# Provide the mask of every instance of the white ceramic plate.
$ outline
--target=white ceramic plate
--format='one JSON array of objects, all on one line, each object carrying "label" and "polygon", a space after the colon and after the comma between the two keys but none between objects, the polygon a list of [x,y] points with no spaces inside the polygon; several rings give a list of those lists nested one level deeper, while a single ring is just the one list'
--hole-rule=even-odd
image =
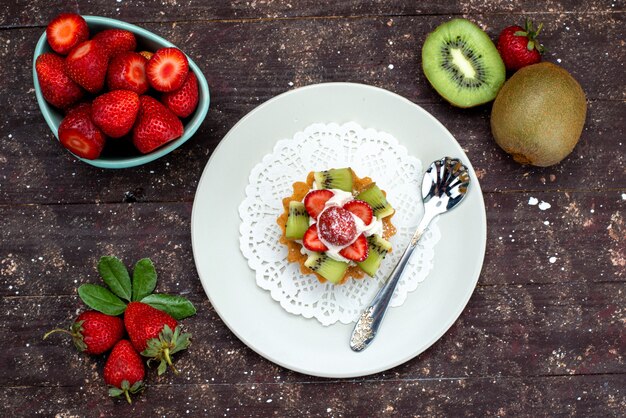
[{"label": "white ceramic plate", "polygon": [[[361,376],[383,371],[410,360],[428,348],[442,336],[460,315],[475,288],[483,262],[486,239],[486,220],[483,198],[475,173],[465,154],[453,137],[434,117],[415,104],[389,91],[365,85],[346,83],[330,83],[309,86],[284,93],[259,106],[239,121],[219,144],[206,166],[198,186],[193,207],[191,230],[194,257],[201,282],[213,306],[223,321],[245,344],[264,357],[286,368],[315,376],[343,378]],[[249,268],[239,249],[239,224],[238,207],[244,198],[250,171],[273,147],[277,140],[293,137],[295,133],[316,122],[341,124],[349,121],[390,133],[427,167],[434,160],[444,156],[459,157],[469,168],[472,182],[464,203],[438,220],[442,238],[435,248],[434,266],[430,276],[411,293],[403,305],[389,310],[375,341],[361,353],[352,353],[348,343],[353,326],[339,323],[325,328],[316,319],[307,319],[287,313],[271,297],[269,293],[256,285],[254,272]]]}]

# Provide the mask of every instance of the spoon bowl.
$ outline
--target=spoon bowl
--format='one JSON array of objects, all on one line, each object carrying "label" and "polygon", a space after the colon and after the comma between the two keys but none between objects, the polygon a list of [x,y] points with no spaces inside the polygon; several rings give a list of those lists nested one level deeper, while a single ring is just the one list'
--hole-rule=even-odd
[{"label": "spoon bowl", "polygon": [[445,157],[433,162],[426,171],[422,183],[422,194],[424,205],[424,215],[417,228],[409,244],[391,273],[389,278],[357,321],[350,340],[350,346],[353,351],[359,352],[368,347],[376,335],[397,284],[412,254],[431,221],[437,216],[454,208],[462,201],[469,188],[470,179],[467,167],[455,158]]}]

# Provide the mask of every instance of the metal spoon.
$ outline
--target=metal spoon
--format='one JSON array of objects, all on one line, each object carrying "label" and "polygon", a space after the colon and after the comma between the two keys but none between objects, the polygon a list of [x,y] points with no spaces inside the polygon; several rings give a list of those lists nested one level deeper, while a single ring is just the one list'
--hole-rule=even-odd
[{"label": "metal spoon", "polygon": [[425,173],[422,183],[422,195],[424,203],[425,212],[408,246],[402,255],[387,281],[357,321],[350,340],[350,346],[353,351],[359,352],[368,347],[375,337],[379,328],[396,286],[418,242],[433,219],[439,215],[452,209],[460,203],[467,192],[470,181],[469,174],[466,167],[457,159],[445,157],[432,163]]}]

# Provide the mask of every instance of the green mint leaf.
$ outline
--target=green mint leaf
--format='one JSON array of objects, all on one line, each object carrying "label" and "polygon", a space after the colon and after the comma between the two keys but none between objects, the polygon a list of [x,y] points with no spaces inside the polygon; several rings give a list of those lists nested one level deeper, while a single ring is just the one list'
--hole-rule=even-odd
[{"label": "green mint leaf", "polygon": [[98,270],[104,281],[114,294],[125,300],[130,301],[131,299],[131,281],[127,270],[123,263],[118,258],[111,256],[103,256],[98,263]]},{"label": "green mint leaf", "polygon": [[145,303],[157,309],[162,310],[178,320],[186,318],[195,314],[196,313],[196,309],[190,301],[182,296],[163,294],[152,294],[143,298],[141,302]]},{"label": "green mint leaf", "polygon": [[78,292],[81,299],[85,304],[93,309],[108,315],[116,316],[122,314],[126,308],[126,304],[109,290],[101,286],[92,284],[83,284],[78,288]]},{"label": "green mint leaf", "polygon": [[132,288],[132,301],[139,301],[152,293],[156,287],[157,275],[155,268],[152,262],[149,258],[145,258],[138,261],[135,266],[133,271]]}]

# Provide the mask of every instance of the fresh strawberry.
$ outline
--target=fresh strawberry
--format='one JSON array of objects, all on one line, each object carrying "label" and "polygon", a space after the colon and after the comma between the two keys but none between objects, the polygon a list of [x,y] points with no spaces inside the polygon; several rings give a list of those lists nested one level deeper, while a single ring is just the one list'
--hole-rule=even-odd
[{"label": "fresh strawberry", "polygon": [[138,53],[132,52],[122,52],[113,57],[108,66],[106,82],[109,90],[130,90],[140,95],[145,93],[149,88],[146,72],[147,59]]},{"label": "fresh strawberry", "polygon": [[183,134],[184,130],[182,123],[173,113],[162,104],[155,99],[149,96],[140,96],[140,109],[135,126],[133,130],[133,142],[136,148],[142,153],[148,153],[161,146],[179,137]]},{"label": "fresh strawberry", "polygon": [[100,32],[93,37],[93,40],[101,44],[106,53],[110,58],[122,52],[129,51],[134,51],[137,45],[135,35],[129,31],[121,29],[108,29]]},{"label": "fresh strawberry", "polygon": [[104,367],[104,379],[107,384],[111,386],[109,390],[109,395],[113,397],[124,395],[128,403],[132,403],[130,395],[140,392],[144,389],[143,384],[143,380],[145,376],[145,369],[141,358],[129,340],[120,340],[114,347],[108,358]]},{"label": "fresh strawberry", "polygon": [[323,210],[327,201],[335,195],[332,191],[325,189],[321,189],[319,190],[314,190],[310,192],[305,196],[304,201],[305,208],[311,218],[316,219]]},{"label": "fresh strawberry", "polygon": [[52,20],[48,25],[46,29],[46,34],[47,40],[51,48],[56,52],[63,55],[68,54],[72,48],[85,41],[89,38],[89,28],[84,18],[77,14],[73,13],[61,13]]},{"label": "fresh strawberry", "polygon": [[150,85],[157,90],[163,92],[170,92],[179,89],[184,83],[189,71],[188,59],[183,52],[176,48],[162,48],[157,50],[147,64],[147,74]]},{"label": "fresh strawberry", "polygon": [[161,99],[162,103],[166,106],[175,114],[179,117],[184,118],[189,117],[196,108],[199,100],[198,85],[197,79],[193,71],[189,71],[187,78],[181,88],[172,92],[168,92],[163,94]]},{"label": "fresh strawberry", "polygon": [[72,337],[74,344],[78,350],[85,353],[98,355],[110,350],[118,341],[122,339],[124,332],[124,328],[122,320],[118,317],[111,316],[95,311],[86,311],[79,315],[68,331],[64,329],[54,329],[45,334],[43,338],[46,339],[51,333],[60,332],[68,334]]},{"label": "fresh strawberry", "polygon": [[361,262],[367,259],[369,251],[367,240],[364,234],[361,234],[356,240],[356,241],[349,246],[343,249],[339,253],[340,255],[346,258],[357,262]]},{"label": "fresh strawberry", "polygon": [[138,114],[140,101],[138,95],[134,92],[126,90],[116,90],[103,94],[95,98],[92,105],[92,118],[94,123],[107,135],[113,138],[118,138],[124,136],[132,129]]},{"label": "fresh strawberry", "polygon": [[63,58],[53,53],[44,53],[37,57],[35,66],[38,80],[42,94],[45,100],[54,106],[62,109],[72,105],[83,97],[83,91],[79,85],[69,78],[65,71],[64,62]]},{"label": "fresh strawberry", "polygon": [[177,372],[171,361],[171,355],[189,347],[191,334],[181,333],[176,320],[166,313],[141,302],[130,302],[127,306],[124,315],[124,323],[131,341],[136,350],[144,356],[149,358],[148,362],[159,361],[158,374],[164,373],[168,364],[176,374]]},{"label": "fresh strawberry", "polygon": [[138,53],[143,56],[148,60],[150,60],[154,54],[153,52],[143,50]]},{"label": "fresh strawberry", "polygon": [[85,105],[80,105],[70,111],[60,123],[58,131],[58,137],[61,144],[74,154],[82,158],[89,159],[95,159],[99,157],[105,145],[105,136],[102,132],[93,122],[91,118],[91,106],[87,104]]},{"label": "fresh strawberry", "polygon": [[511,26],[504,29],[501,33],[498,40],[497,48],[504,62],[506,69],[510,71],[514,71],[526,66],[541,62],[541,55],[544,51],[544,47],[537,41],[537,36],[542,29],[543,23],[535,30],[531,21],[526,18],[525,28],[518,26]]},{"label": "fresh strawberry", "polygon": [[373,219],[373,210],[371,206],[367,203],[363,201],[357,200],[351,200],[342,207],[355,215],[363,221],[365,225],[369,225]]},{"label": "fresh strawberry", "polygon": [[99,44],[93,40],[89,40],[82,43],[75,47],[69,54],[66,59],[65,64],[66,71],[70,78],[91,93],[97,93],[103,88],[107,71],[108,57],[106,53]]},{"label": "fresh strawberry", "polygon": [[319,217],[318,224],[318,229],[320,237],[331,244],[342,246],[351,242],[356,237],[356,224],[351,213],[344,209],[336,206],[331,206],[322,212]]},{"label": "fresh strawberry", "polygon": [[304,235],[302,240],[304,247],[312,251],[319,252],[323,252],[328,250],[328,248],[319,238],[317,226],[316,224],[312,224],[307,230]]}]

